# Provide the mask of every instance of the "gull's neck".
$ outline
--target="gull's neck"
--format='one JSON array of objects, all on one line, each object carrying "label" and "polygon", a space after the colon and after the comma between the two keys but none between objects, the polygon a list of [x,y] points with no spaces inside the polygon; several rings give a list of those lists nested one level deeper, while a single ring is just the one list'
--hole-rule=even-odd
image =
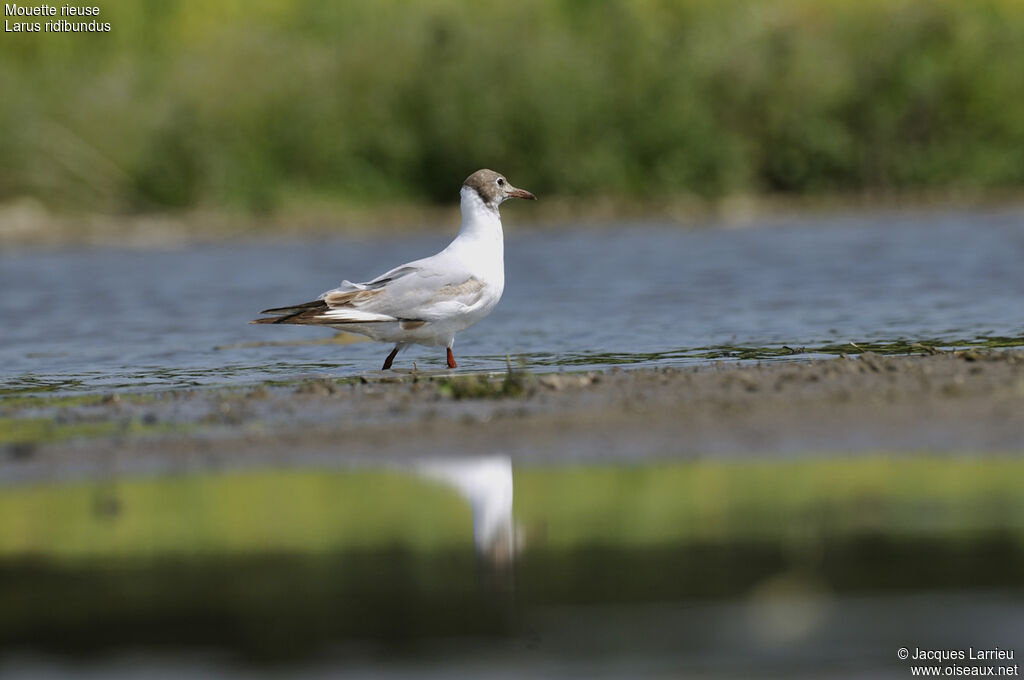
[{"label": "gull's neck", "polygon": [[502,241],[503,236],[500,216],[497,208],[488,206],[481,198],[477,190],[463,185],[461,192],[461,207],[462,223],[457,239],[477,239]]}]

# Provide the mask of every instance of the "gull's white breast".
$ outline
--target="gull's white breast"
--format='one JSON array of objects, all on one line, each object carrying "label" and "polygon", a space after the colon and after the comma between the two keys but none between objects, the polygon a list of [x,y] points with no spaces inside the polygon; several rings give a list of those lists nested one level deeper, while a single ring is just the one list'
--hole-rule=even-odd
[{"label": "gull's white breast", "polygon": [[[503,238],[501,221],[497,211],[486,207],[474,190],[464,188],[462,192],[462,226],[458,235],[444,250],[434,256],[404,265],[415,273],[387,285],[377,297],[369,299],[360,309],[365,315],[382,314],[395,320],[361,324],[339,324],[337,328],[363,334],[379,341],[440,346],[451,345],[455,334],[473,325],[490,314],[500,299],[504,289]],[[348,310],[338,310],[338,314],[349,315]]]}]

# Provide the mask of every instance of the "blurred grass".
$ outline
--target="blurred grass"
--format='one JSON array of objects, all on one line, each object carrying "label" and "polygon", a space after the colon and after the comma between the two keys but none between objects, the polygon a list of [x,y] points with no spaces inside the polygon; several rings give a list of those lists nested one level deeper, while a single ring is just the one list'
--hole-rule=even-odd
[{"label": "blurred grass", "polygon": [[20,556],[46,558],[121,557],[296,553],[320,554],[342,547],[353,550],[394,546],[422,550],[459,545],[461,537],[472,537],[470,511],[454,493],[412,477],[377,471],[360,471],[350,474],[302,472],[255,473],[126,480],[107,483],[81,483],[0,490],[0,514],[7,519],[0,531],[0,557]]},{"label": "blurred grass", "polygon": [[443,0],[322,3],[316,0],[124,1],[98,3],[111,34],[6,34],[0,46],[0,201],[30,196],[61,210],[125,213],[197,208],[272,214],[320,204],[372,207],[385,201],[452,202],[460,179],[479,166],[495,167],[543,196],[653,201],[759,194],[801,195],[945,190],[981,192],[1019,187],[1024,180],[1024,4],[1011,0],[916,0],[634,1],[602,2],[525,0],[493,4]]},{"label": "blurred grass", "polygon": [[[1024,463],[1018,460],[894,459],[879,457],[854,459],[724,463],[706,462],[624,466],[535,467],[515,470],[515,517],[526,528],[526,544],[560,551],[593,548],[632,549],[698,545],[732,545],[755,540],[796,548],[866,536],[939,540],[953,545],[980,535],[1000,535],[1019,545],[1024,539]],[[27,557],[54,560],[93,558],[138,558],[272,554],[320,555],[338,551],[397,549],[425,552],[464,549],[472,547],[470,507],[451,490],[397,471],[353,470],[347,472],[275,471],[2,488],[0,492],[0,560]]]}]

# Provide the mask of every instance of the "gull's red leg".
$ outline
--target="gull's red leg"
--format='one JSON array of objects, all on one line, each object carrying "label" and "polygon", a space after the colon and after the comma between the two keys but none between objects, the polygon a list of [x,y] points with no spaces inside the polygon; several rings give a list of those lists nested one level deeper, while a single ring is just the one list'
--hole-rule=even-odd
[{"label": "gull's red leg", "polygon": [[393,361],[397,355],[399,351],[399,345],[396,345],[389,355],[387,357],[383,365],[382,370],[387,370],[391,369]]},{"label": "gull's red leg", "polygon": [[456,362],[451,348],[449,347],[447,350],[447,364],[448,368],[453,369],[458,367]]}]

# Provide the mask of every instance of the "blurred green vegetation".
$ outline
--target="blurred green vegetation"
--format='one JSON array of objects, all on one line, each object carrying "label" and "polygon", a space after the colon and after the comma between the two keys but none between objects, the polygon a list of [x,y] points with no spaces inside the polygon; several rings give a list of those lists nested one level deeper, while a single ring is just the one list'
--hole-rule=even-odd
[{"label": "blurred green vegetation", "polygon": [[[526,545],[562,550],[601,547],[638,549],[701,544],[730,545],[752,540],[796,547],[859,536],[927,537],[955,543],[973,536],[999,534],[1020,545],[1024,539],[1024,462],[1019,460],[895,459],[880,457],[772,462],[732,462],[662,463],[644,466],[526,467],[515,471],[515,519],[526,527]],[[398,549],[425,552],[472,548],[472,520],[469,504],[448,488],[408,473],[358,469],[346,471],[271,471],[8,487],[0,491],[0,560],[27,556],[50,560],[251,554],[321,554],[349,550]]]},{"label": "blurred green vegetation", "polygon": [[282,0],[195,2],[179,0],[96,0],[111,34],[5,34],[0,49],[0,200],[32,195],[50,206],[71,210],[142,212],[192,208],[271,212],[317,203],[373,206],[384,201],[451,202],[462,177],[481,166],[493,167],[545,196],[602,197],[638,201],[751,194],[821,194],[931,190],[983,191],[1019,187],[1024,181],[1024,4],[1013,0],[660,1],[519,0],[509,3]]}]

